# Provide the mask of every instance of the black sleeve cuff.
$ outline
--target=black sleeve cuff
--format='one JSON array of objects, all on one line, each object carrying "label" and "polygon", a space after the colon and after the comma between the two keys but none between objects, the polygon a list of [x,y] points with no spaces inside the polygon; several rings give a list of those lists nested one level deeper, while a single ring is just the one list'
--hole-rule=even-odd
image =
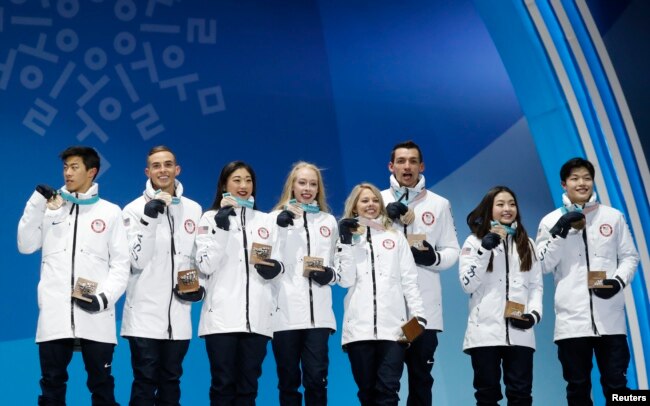
[{"label": "black sleeve cuff", "polygon": [[533,314],[536,319],[536,324],[537,324],[541,321],[541,317],[537,311],[534,310],[530,313]]}]

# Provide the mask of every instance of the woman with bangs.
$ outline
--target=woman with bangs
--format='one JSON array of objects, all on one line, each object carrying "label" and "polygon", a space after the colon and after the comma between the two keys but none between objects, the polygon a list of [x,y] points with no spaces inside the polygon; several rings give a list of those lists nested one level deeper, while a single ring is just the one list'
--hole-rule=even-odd
[{"label": "woman with bangs", "polygon": [[339,285],[348,289],[345,299],[342,344],[349,357],[354,379],[359,389],[358,397],[362,405],[397,405],[406,347],[401,327],[413,316],[423,329],[426,324],[421,296],[417,284],[417,270],[409,244],[403,234],[392,229],[380,191],[374,185],[363,183],[355,187],[346,201],[344,217],[339,223],[340,249],[337,254],[339,265]]},{"label": "woman with bangs", "polygon": [[282,271],[282,263],[277,260],[279,253],[272,249],[271,257],[253,265],[251,259],[254,243],[273,247],[273,224],[268,214],[257,210],[255,202],[256,188],[255,173],[251,166],[241,161],[235,161],[224,166],[219,177],[215,199],[210,209],[204,213],[199,222],[196,239],[196,262],[201,273],[207,280],[205,284],[206,292],[199,323],[199,336],[205,339],[211,374],[211,383],[209,395],[211,405],[255,404],[258,388],[258,383],[267,349],[267,344],[273,333],[271,310],[274,305],[274,281]]},{"label": "woman with bangs", "polygon": [[278,227],[278,246],[282,247],[285,271],[278,284],[277,306],[273,315],[274,334],[272,344],[277,366],[280,405],[301,405],[302,396],[298,389],[302,382],[306,405],[327,405],[328,349],[329,336],[337,329],[332,304],[331,285],[335,283],[334,260],[337,232],[337,224],[326,203],[325,192],[321,172],[315,165],[304,162],[294,164],[286,180],[281,198],[271,214]]},{"label": "woman with bangs", "polygon": [[468,324],[462,349],[470,355],[474,374],[475,397],[478,405],[497,405],[502,396],[500,380],[502,369],[508,405],[531,405],[533,358],[535,339],[532,327],[541,321],[543,288],[541,269],[535,255],[534,244],[524,229],[514,192],[505,186],[497,186],[488,191],[480,203],[467,217],[467,223],[472,233],[466,240],[461,251],[459,266],[459,275],[462,289],[470,295]]}]

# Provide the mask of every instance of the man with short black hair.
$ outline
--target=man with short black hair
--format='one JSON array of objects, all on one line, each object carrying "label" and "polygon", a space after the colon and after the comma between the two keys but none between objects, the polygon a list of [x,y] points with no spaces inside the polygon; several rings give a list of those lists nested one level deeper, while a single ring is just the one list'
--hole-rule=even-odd
[{"label": "man with short black hair", "polygon": [[[99,198],[98,185],[93,182],[100,168],[100,159],[95,149],[76,145],[67,149],[61,153],[65,186],[58,190],[44,184],[38,185],[27,204],[18,226],[18,248],[21,253],[30,254],[42,248],[41,276],[38,287],[39,314],[36,338],[38,344],[42,378],[40,382],[42,393],[37,400],[39,405],[65,404],[66,398],[67,367],[71,361],[75,344],[79,344],[88,376],[87,385],[92,395],[92,405],[115,405],[114,384],[111,368],[116,337],[114,306],[126,287],[129,270],[128,248],[119,207]],[[93,291],[82,292],[82,298],[72,297],[71,292],[80,277],[97,284]]]},{"label": "man with short black hair", "polygon": [[147,178],[144,193],[126,206],[123,212],[123,219],[127,231],[131,256],[131,272],[126,294],[121,333],[129,341],[134,379],[131,390],[130,405],[178,405],[180,400],[180,380],[182,373],[182,362],[188,350],[192,334],[191,303],[202,300],[205,291],[202,285],[195,291],[187,292],[179,287],[178,276],[180,271],[195,270],[192,277],[199,278],[194,262],[195,254],[194,241],[198,222],[202,214],[201,207],[195,202],[183,196],[183,185],[175,178],[182,172],[173,152],[167,146],[156,146],[149,151],[145,172]]},{"label": "man with short black hair", "polygon": [[431,372],[434,361],[434,353],[438,344],[437,333],[443,330],[441,286],[439,272],[450,268],[457,262],[460,250],[449,201],[441,196],[426,189],[422,153],[418,145],[411,141],[407,141],[394,146],[388,166],[390,173],[390,188],[382,191],[382,197],[387,204],[386,208],[395,228],[409,237],[424,237],[416,243],[421,247],[410,247],[418,269],[418,286],[422,295],[427,323],[425,332],[409,346],[406,352],[405,362],[407,367],[409,383],[409,392],[407,405],[431,405],[433,379]]},{"label": "man with short black hair", "polygon": [[556,317],[554,339],[558,347],[558,356],[562,365],[564,378],[567,382],[567,399],[569,405],[591,405],[591,381],[592,359],[595,353],[605,397],[609,399],[611,393],[627,391],[626,373],[631,356],[627,345],[623,289],[631,282],[638,265],[638,254],[625,219],[621,212],[613,208],[599,203],[593,190],[594,166],[584,158],[573,158],[566,162],[560,170],[561,185],[565,191],[562,207],[546,215],[540,223],[536,244],[543,272],[548,273],[553,272],[555,283],[555,309]]}]

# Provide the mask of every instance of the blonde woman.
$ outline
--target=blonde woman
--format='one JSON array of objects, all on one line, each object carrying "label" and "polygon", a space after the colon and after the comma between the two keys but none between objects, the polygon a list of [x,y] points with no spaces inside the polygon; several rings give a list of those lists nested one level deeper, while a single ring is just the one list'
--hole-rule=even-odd
[{"label": "blonde woman", "polygon": [[[275,216],[278,229],[278,245],[282,247],[285,272],[279,283],[277,308],[273,316],[274,334],[272,346],[276,361],[279,381],[280,405],[301,405],[302,396],[298,389],[302,382],[306,405],[327,405],[328,349],[329,336],[337,329],[332,304],[331,285],[336,281],[333,266],[337,232],[337,224],[326,203],[324,186],[320,170],[312,164],[304,162],[294,164],[286,180],[281,198],[271,215]],[[316,257],[322,260],[323,270],[305,271],[307,257]]]},{"label": "blonde woman", "polygon": [[417,269],[408,243],[403,234],[393,230],[380,192],[374,185],[363,183],[355,187],[346,201],[344,217],[339,223],[340,249],[338,254],[340,286],[348,289],[344,304],[344,318],[342,336],[342,344],[349,357],[355,381],[359,389],[358,397],[362,405],[397,405],[399,400],[398,394],[403,367],[406,345],[401,342],[401,327],[411,316],[415,316],[424,328],[426,323],[422,301],[417,284]]}]

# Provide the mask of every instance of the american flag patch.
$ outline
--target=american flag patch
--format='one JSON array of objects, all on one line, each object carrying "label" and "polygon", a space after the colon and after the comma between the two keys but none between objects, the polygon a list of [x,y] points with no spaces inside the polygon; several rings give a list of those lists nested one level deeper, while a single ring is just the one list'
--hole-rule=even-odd
[{"label": "american flag patch", "polygon": [[470,247],[466,247],[462,249],[461,254],[462,256],[469,255],[471,253],[471,249]]},{"label": "american flag patch", "polygon": [[126,228],[127,227],[130,225],[130,218],[123,218],[123,224]]},{"label": "american flag patch", "polygon": [[203,234],[207,234],[209,229],[209,227],[207,226],[202,226],[198,228],[198,233],[199,235]]}]

